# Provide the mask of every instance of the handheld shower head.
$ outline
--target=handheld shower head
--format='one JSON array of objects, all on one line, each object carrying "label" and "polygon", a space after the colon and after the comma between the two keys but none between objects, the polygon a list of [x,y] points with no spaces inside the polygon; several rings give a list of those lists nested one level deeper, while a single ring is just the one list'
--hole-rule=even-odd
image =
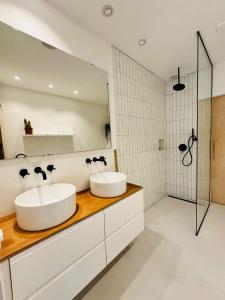
[{"label": "handheld shower head", "polygon": [[197,137],[194,133],[194,128],[192,128],[192,135],[193,141],[197,141],[198,140]]}]

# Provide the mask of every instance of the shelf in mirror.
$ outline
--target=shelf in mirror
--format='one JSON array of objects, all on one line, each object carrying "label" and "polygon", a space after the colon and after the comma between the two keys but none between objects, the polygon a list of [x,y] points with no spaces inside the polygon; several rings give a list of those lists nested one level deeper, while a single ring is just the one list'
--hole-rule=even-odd
[{"label": "shelf in mirror", "polygon": [[25,135],[24,133],[23,137],[72,137],[75,135],[73,134],[39,134]]}]

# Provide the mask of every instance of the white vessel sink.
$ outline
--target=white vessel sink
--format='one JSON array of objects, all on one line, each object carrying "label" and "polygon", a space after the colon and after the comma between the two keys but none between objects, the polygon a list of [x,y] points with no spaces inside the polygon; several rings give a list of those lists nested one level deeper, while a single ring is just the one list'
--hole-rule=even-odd
[{"label": "white vessel sink", "polygon": [[90,176],[90,189],[92,194],[99,197],[115,197],[121,195],[126,192],[127,186],[127,177],[125,174],[117,172],[101,172],[103,173],[98,173]]},{"label": "white vessel sink", "polygon": [[59,184],[46,185],[29,190],[23,193],[16,198],[15,203],[17,223],[20,228],[25,230],[34,231],[46,229],[57,225],[63,222],[69,218],[75,213],[76,209],[76,188],[71,184],[61,183],[57,183]]}]

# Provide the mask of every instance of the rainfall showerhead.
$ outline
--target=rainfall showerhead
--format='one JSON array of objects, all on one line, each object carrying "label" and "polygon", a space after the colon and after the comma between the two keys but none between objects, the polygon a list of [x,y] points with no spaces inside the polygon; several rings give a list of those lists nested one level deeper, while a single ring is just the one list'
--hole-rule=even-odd
[{"label": "rainfall showerhead", "polygon": [[176,91],[180,91],[184,89],[185,87],[185,85],[181,83],[180,82],[180,69],[178,66],[178,83],[173,86],[173,89]]},{"label": "rainfall showerhead", "polygon": [[174,85],[173,88],[175,91],[180,91],[184,89],[185,87],[185,85],[181,83],[178,83]]}]

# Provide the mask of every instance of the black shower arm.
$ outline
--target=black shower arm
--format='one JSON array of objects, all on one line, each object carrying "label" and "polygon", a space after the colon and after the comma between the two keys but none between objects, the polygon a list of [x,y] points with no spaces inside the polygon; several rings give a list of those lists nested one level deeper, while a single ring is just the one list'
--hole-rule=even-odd
[{"label": "black shower arm", "polygon": [[178,67],[178,83],[180,83],[180,67]]}]

